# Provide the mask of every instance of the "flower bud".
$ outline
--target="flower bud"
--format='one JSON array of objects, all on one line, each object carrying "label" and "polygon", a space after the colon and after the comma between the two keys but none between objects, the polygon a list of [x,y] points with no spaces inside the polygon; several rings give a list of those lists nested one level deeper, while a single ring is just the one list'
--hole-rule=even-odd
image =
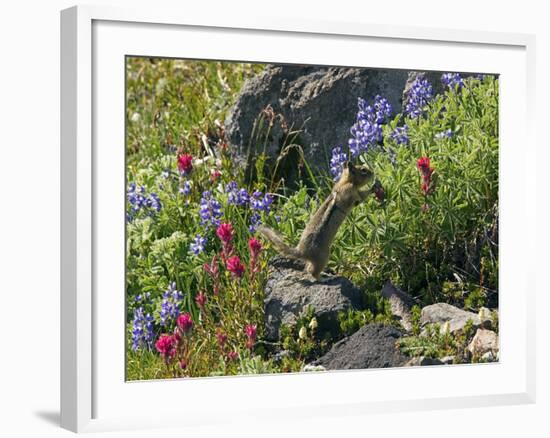
[{"label": "flower bud", "polygon": [[313,317],[310,322],[309,324],[309,328],[312,330],[316,330],[318,327],[318,323],[315,317]]}]

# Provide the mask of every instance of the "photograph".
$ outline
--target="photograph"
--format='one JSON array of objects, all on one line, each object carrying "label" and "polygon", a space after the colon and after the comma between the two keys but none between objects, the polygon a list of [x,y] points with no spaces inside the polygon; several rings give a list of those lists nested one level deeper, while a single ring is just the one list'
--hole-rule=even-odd
[{"label": "photograph", "polygon": [[499,363],[499,75],[480,72],[423,71],[351,66],[276,64],[237,61],[125,56],[125,194],[125,212],[112,211],[113,217],[126,221],[125,291],[112,291],[125,295],[125,333],[114,334],[126,338],[126,381],[284,373],[325,372],[403,367],[472,365]]}]

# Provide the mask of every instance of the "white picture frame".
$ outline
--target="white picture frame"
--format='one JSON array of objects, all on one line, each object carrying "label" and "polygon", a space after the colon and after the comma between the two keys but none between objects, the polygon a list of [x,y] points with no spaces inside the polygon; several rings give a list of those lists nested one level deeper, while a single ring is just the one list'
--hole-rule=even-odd
[{"label": "white picture frame", "polygon": [[[535,175],[525,157],[536,156],[532,123],[534,119],[534,36],[530,35],[349,23],[305,21],[282,17],[253,17],[245,14],[238,20],[213,15],[203,16],[184,11],[137,10],[87,6],[77,6],[61,12],[61,427],[77,432],[187,425],[210,421],[214,412],[219,423],[249,416],[260,418],[277,408],[278,414],[296,418],[331,415],[528,403],[535,401],[534,279],[535,213]],[[330,58],[338,65],[364,65],[365,60],[357,58],[352,64],[350,54],[338,49],[343,44],[371,47],[378,60],[369,66],[428,70],[479,71],[501,74],[501,190],[503,215],[501,281],[503,285],[501,317],[501,362],[489,365],[353,371],[330,373],[126,383],[119,378],[124,355],[119,357],[120,341],[110,342],[106,334],[126,323],[119,308],[125,290],[105,296],[106,282],[120,285],[120,253],[116,249],[124,235],[124,225],[110,223],[105,212],[120,207],[124,197],[111,187],[119,187],[124,170],[119,164],[125,141],[119,129],[124,118],[120,96],[125,78],[110,74],[121,65],[121,54],[206,58],[255,61],[318,62]],[[141,413],[131,403],[143,395],[158,397],[184,385],[186,391],[195,395],[191,404],[148,407]],[[206,42],[222,38],[242,42],[251,36],[258,40],[280,41],[272,49],[253,56],[255,43],[250,43],[248,57],[236,49],[242,45],[224,47]],[[185,52],[169,42],[176,38],[191,38],[200,33],[199,42]],[[382,49],[401,46],[409,48],[399,62],[383,56]],[[290,40],[310,48],[307,61],[284,45]],[[295,388],[307,397],[285,401],[283,394]],[[521,141],[524,158],[515,156],[510,146]],[[512,207],[506,200],[519,197],[525,208]],[[417,49],[437,57],[411,57]],[[369,391],[345,392],[348,388],[364,385]],[[114,158],[105,161],[105,145],[112,149]],[[241,402],[254,395],[254,406],[243,406]],[[112,242],[115,249],[106,253],[104,241]],[[396,384],[394,389],[383,380],[389,375]],[[512,309],[507,290],[516,292]],[[205,395],[217,394],[218,403],[213,403]],[[455,58],[445,57],[448,50],[457,52]],[[450,382],[447,389],[436,382]],[[513,331],[509,316],[514,314]]]}]

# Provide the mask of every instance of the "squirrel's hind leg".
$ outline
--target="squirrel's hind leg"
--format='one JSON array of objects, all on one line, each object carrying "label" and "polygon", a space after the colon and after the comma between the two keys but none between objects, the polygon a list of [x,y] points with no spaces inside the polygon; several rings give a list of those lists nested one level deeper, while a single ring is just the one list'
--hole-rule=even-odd
[{"label": "squirrel's hind leg", "polygon": [[307,272],[312,276],[315,281],[319,280],[321,276],[322,268],[309,261],[306,264],[306,272]]},{"label": "squirrel's hind leg", "polygon": [[325,257],[323,257],[323,260],[316,260],[314,261],[308,260],[306,264],[306,270],[316,281],[320,281],[322,271],[323,271],[326,266],[328,261],[328,257],[327,256],[325,261]]}]

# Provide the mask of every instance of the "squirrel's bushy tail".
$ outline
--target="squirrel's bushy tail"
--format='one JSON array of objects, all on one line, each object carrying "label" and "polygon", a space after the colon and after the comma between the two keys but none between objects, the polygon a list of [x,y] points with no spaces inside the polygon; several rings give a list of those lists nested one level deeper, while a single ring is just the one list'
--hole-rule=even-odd
[{"label": "squirrel's bushy tail", "polygon": [[257,229],[266,239],[270,241],[275,248],[281,255],[294,259],[303,259],[302,254],[295,248],[291,247],[285,243],[281,235],[271,229],[261,225]]}]

